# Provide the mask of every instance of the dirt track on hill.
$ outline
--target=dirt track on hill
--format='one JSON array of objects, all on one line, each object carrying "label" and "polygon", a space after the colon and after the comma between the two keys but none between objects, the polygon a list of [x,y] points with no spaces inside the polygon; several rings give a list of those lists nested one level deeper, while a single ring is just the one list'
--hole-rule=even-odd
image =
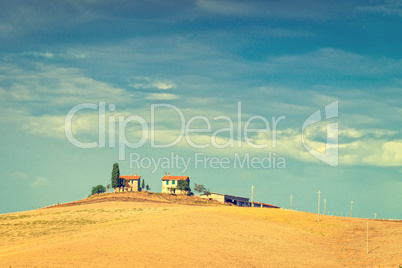
[{"label": "dirt track on hill", "polygon": [[12,214],[0,215],[0,267],[189,267],[345,267],[397,267],[402,264],[402,223],[369,220],[369,254],[366,254],[366,220],[324,216],[319,223],[313,214],[275,209],[245,208],[222,206],[190,206],[166,203],[128,202],[112,202],[105,202],[65,207],[59,207]]}]

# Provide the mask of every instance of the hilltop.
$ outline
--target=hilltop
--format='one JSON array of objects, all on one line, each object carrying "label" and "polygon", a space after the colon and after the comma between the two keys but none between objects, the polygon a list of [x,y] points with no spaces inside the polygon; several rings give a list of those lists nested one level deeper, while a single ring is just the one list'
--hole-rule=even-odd
[{"label": "hilltop", "polygon": [[[401,256],[402,224],[398,222],[369,220],[369,254],[366,253],[366,219],[323,216],[318,223],[314,214],[277,209],[240,207],[221,205],[194,197],[172,196],[164,200],[165,196],[147,193],[120,193],[95,196],[79,201],[27,212],[0,215],[0,267],[189,267],[344,267],[397,267],[402,264]],[[204,201],[208,203],[199,204],[195,201]]]},{"label": "hilltop", "polygon": [[98,194],[92,195],[84,199],[66,203],[58,204],[46,207],[44,208],[66,207],[97,203],[117,201],[118,202],[142,202],[165,203],[175,204],[190,205],[208,205],[223,206],[227,206],[227,204],[223,204],[217,201],[213,200],[204,199],[197,196],[191,195],[184,195],[178,194],[178,195],[163,193],[156,193],[145,191],[138,192],[129,192],[107,193]]}]

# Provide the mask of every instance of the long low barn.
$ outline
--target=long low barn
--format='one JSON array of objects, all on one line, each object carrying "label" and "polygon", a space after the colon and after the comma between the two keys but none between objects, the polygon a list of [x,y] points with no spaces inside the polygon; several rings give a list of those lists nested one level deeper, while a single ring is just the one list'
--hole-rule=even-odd
[{"label": "long low barn", "polygon": [[246,204],[248,203],[249,199],[249,198],[230,195],[218,193],[212,193],[209,195],[202,195],[199,197],[212,200],[215,200],[222,203],[231,203],[237,206],[247,206]]},{"label": "long low barn", "polygon": [[249,198],[230,195],[218,193],[212,193],[209,195],[203,195],[199,196],[206,199],[215,200],[222,203],[228,203],[243,207],[249,207],[276,208],[280,208],[278,207],[273,205],[257,202],[251,202],[250,203]]},{"label": "long low barn", "polygon": [[248,202],[250,203],[249,206],[257,207],[268,208],[280,208],[280,207],[264,203],[256,202]]}]

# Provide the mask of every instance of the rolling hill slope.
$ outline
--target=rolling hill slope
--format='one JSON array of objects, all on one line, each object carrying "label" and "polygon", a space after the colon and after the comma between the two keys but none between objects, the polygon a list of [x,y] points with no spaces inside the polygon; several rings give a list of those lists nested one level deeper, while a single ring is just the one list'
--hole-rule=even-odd
[{"label": "rolling hill slope", "polygon": [[184,205],[189,200],[172,199],[164,200],[155,195],[144,196],[144,200],[136,200],[139,196],[120,194],[116,195],[110,194],[49,208],[19,213],[0,215],[0,267],[176,267],[307,267],[379,267],[397,267],[402,264],[402,222],[369,220],[369,254],[366,254],[366,220],[324,216],[317,223],[315,214],[274,209],[244,208],[218,205],[213,203]]}]

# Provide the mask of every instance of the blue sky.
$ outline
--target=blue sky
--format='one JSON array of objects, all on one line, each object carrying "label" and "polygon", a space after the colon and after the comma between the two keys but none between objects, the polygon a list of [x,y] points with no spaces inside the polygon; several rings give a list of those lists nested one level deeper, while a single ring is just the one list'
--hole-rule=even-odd
[{"label": "blue sky", "polygon": [[[169,157],[171,153],[193,161],[196,153],[202,153],[207,157],[228,158],[232,165],[227,168],[203,168],[192,165],[184,172],[195,183],[204,184],[213,191],[242,196],[251,196],[251,185],[255,185],[255,200],[289,208],[289,195],[293,195],[293,208],[310,211],[316,210],[318,189],[327,200],[327,211],[345,215],[349,210],[351,199],[358,217],[402,217],[401,193],[402,189],[402,136],[401,132],[402,74],[402,5],[400,1],[233,1],[71,1],[58,2],[50,1],[2,1],[0,5],[0,60],[1,162],[0,213],[28,210],[55,203],[76,200],[87,196],[92,186],[109,183],[113,163],[119,162],[122,174],[140,173],[153,191],[161,191],[160,179],[166,171],[180,176],[183,169],[130,168],[129,153],[136,153],[145,158]],[[211,133],[195,133],[190,138],[197,143],[210,143],[213,131],[226,127],[223,121],[212,119],[218,116],[226,116],[236,121],[239,101],[242,107],[241,127],[251,116],[262,116],[272,123],[272,117],[286,116],[277,127],[277,146],[263,149],[231,147],[196,149],[184,139],[178,145],[163,149],[152,148],[149,141],[138,149],[126,148],[127,158],[119,161],[118,140],[115,147],[84,149],[73,146],[65,136],[65,117],[74,106],[84,103],[100,104],[115,104],[116,110],[106,112],[106,121],[111,117],[138,115],[150,123],[151,104],[170,104],[181,110],[187,122],[194,116],[204,116],[213,123]],[[310,115],[335,101],[339,104],[338,117],[309,126],[305,137],[309,146],[321,151],[326,141],[326,127],[328,123],[339,123],[339,165],[332,167],[314,158],[303,146],[301,138],[303,123]],[[98,140],[98,114],[96,110],[87,109],[77,113],[72,123],[73,132],[79,141],[89,142]],[[172,110],[162,109],[156,115],[155,137],[158,143],[170,142],[179,134],[180,120]],[[236,154],[243,156],[247,154],[260,159],[274,153],[286,161],[286,168],[237,168],[233,166]],[[126,136],[134,143],[143,133],[137,123],[127,125]],[[258,132],[251,136],[254,143],[265,144],[272,140],[272,133]],[[227,142],[230,138],[228,132],[217,135],[221,142]],[[262,120],[251,123],[252,128],[263,128]],[[202,121],[195,121],[193,127],[205,128]]]}]

